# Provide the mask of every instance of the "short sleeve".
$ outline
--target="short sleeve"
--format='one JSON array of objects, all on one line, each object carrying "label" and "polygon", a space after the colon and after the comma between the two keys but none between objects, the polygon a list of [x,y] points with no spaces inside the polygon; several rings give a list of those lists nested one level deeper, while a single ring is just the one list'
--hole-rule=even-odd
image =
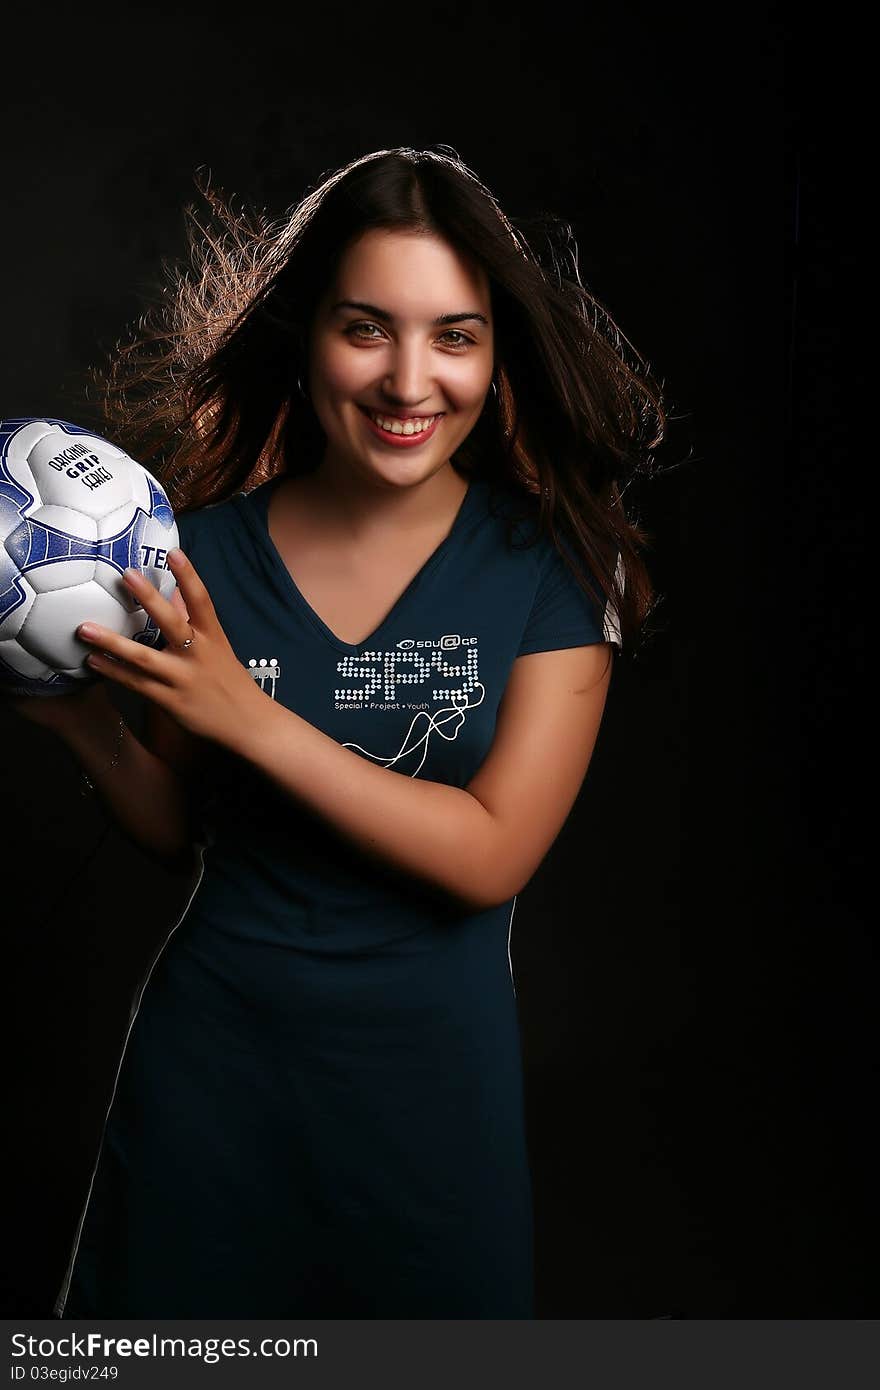
[{"label": "short sleeve", "polygon": [[[540,571],[537,589],[516,656],[541,651],[610,642],[620,651],[622,644],[616,611],[596,584],[597,598],[587,594],[572,573],[556,546],[547,541],[545,554],[539,559]],[[618,558],[618,576],[622,564]]]}]

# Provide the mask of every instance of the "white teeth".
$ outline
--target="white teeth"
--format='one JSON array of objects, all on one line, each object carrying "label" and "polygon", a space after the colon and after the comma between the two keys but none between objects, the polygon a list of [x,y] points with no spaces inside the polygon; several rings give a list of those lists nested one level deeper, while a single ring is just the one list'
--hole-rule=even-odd
[{"label": "white teeth", "polygon": [[389,417],[385,417],[370,411],[370,417],[383,429],[394,434],[411,435],[415,433],[420,433],[431,426],[437,417],[420,417],[404,421]]}]

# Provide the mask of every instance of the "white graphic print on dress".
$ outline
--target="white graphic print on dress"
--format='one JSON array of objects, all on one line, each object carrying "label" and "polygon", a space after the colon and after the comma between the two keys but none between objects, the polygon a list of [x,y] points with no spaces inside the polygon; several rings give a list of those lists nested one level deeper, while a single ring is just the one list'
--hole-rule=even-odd
[{"label": "white graphic print on dress", "polygon": [[263,690],[268,692],[273,700],[275,699],[275,685],[282,672],[277,658],[250,658],[248,662],[250,673]]},{"label": "white graphic print on dress", "polygon": [[[381,711],[412,708],[417,711],[397,752],[386,756],[371,752],[351,741],[343,744],[388,767],[408,759],[404,765],[411,776],[417,775],[425,761],[431,736],[434,732],[448,741],[453,741],[464,724],[467,710],[478,707],[485,697],[485,688],[479,679],[478,638],[446,635],[436,640],[403,639],[392,649],[345,656],[337,664],[338,673],[358,684],[335,689],[336,709],[367,709]],[[417,703],[398,699],[400,688],[405,688],[405,693],[429,697]],[[415,767],[408,769],[420,749],[421,754]],[[480,698],[471,698],[477,690]]]}]

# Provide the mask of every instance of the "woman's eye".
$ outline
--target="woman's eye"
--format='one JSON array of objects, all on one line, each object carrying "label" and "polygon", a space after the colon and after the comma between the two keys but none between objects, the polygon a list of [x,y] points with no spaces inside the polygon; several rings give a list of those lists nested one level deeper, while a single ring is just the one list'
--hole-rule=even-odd
[{"label": "woman's eye", "polygon": [[[366,340],[374,340],[377,334],[381,334],[381,330],[376,324],[367,322],[360,322],[350,325],[346,331],[350,336],[362,338]],[[473,340],[460,330],[450,329],[441,336],[446,339],[456,338],[450,345],[457,348],[471,345]],[[375,335],[370,330],[377,330]]]}]

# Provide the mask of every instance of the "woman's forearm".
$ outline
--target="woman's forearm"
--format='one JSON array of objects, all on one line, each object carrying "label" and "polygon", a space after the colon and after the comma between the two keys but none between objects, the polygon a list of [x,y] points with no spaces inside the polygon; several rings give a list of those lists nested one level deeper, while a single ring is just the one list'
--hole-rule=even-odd
[{"label": "woman's forearm", "polygon": [[[189,867],[195,834],[192,822],[190,797],[184,782],[165,762],[143,746],[126,725],[119,743],[119,715],[114,713],[106,718],[92,718],[65,732],[64,741],[81,767],[93,782],[95,790],[128,838],[140,848],[173,870]],[[118,760],[111,766],[117,746],[119,750]]]},{"label": "woman's forearm", "polygon": [[268,700],[261,704],[259,720],[242,721],[229,750],[250,762],[277,785],[330,824],[369,855],[438,887],[474,911],[487,907],[501,900],[495,890],[495,820],[480,802],[467,791],[446,784],[409,777],[369,761],[342,745],[279,703]]}]

